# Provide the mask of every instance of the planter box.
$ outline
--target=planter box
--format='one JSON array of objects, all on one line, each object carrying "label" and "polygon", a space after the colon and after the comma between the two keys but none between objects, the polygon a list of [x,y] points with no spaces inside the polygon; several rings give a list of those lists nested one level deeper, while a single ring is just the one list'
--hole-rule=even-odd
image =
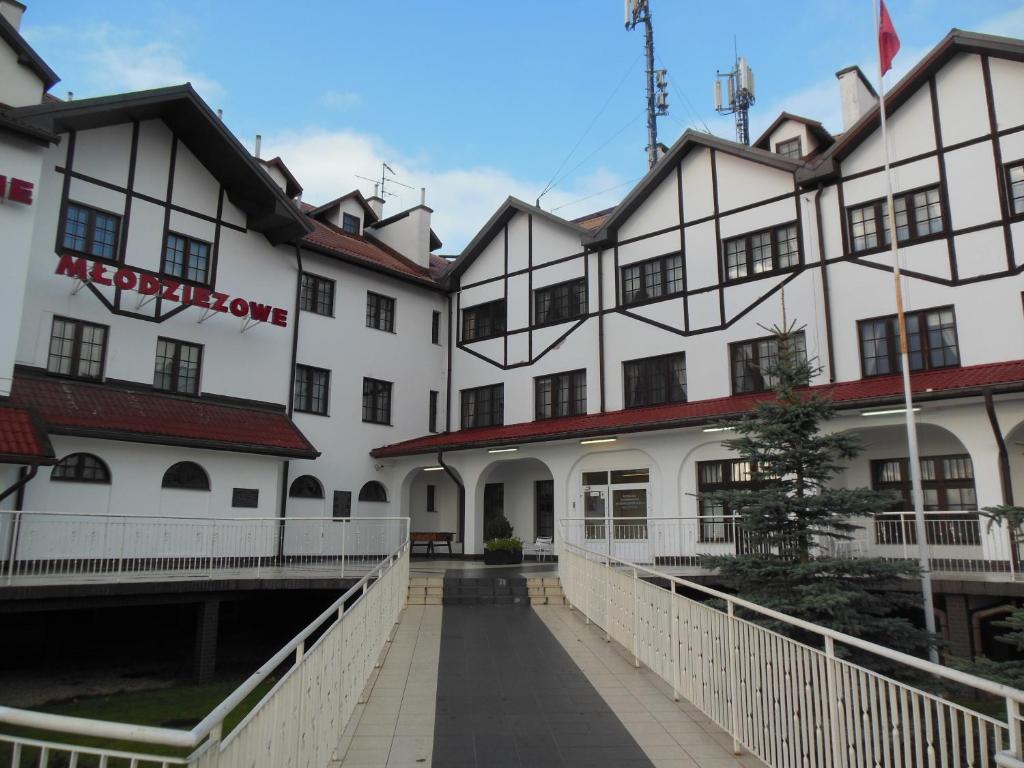
[{"label": "planter box", "polygon": [[517,550],[512,551],[508,550],[489,551],[485,550],[484,555],[484,563],[487,565],[509,565],[520,564],[523,560],[523,550]]}]

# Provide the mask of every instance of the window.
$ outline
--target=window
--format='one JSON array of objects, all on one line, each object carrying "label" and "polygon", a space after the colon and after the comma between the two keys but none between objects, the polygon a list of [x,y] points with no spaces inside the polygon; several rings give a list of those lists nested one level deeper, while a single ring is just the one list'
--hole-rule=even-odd
[{"label": "window", "polygon": [[720,500],[706,498],[704,495],[718,492],[752,490],[758,487],[758,480],[750,462],[742,460],[697,461],[697,475],[698,507],[700,520],[699,535],[699,542],[731,542],[735,540],[735,510],[728,510]]},{"label": "window", "polygon": [[476,305],[463,310],[462,335],[462,341],[470,341],[490,338],[504,334],[506,329],[506,309],[504,299]]},{"label": "window", "polygon": [[581,278],[537,289],[534,292],[534,325],[552,324],[574,319],[586,315],[587,311],[587,286],[585,278]]},{"label": "window", "polygon": [[194,282],[207,283],[208,279],[210,244],[181,235],[169,232],[167,238],[161,271],[165,274]]},{"label": "window", "polygon": [[625,407],[630,408],[680,402],[686,401],[686,370],[684,352],[623,362],[624,397]]},{"label": "window", "polygon": [[364,422],[388,425],[391,423],[391,400],[393,383],[369,378],[363,378],[363,395],[362,418]]},{"label": "window", "polygon": [[[773,388],[777,382],[772,372],[778,361],[779,339],[773,336],[731,344],[730,349],[732,388],[733,394],[765,391]],[[794,346],[794,351],[800,361],[806,361],[806,345],[803,331],[792,334],[791,339]]]},{"label": "window", "polygon": [[503,384],[461,390],[461,424],[463,429],[478,427],[503,425]]},{"label": "window", "polygon": [[441,313],[438,311],[432,311],[431,336],[431,340],[433,344],[440,344],[440,327]]},{"label": "window", "polygon": [[554,493],[553,480],[537,480],[535,484],[535,536],[553,538],[554,534]]},{"label": "window", "polygon": [[795,222],[731,238],[723,241],[727,281],[734,281],[759,275],[782,271],[797,266],[801,262],[798,227]]},{"label": "window", "polygon": [[393,333],[394,327],[395,299],[367,291],[366,326]]},{"label": "window", "polygon": [[193,462],[184,461],[172,465],[164,474],[161,487],[165,488],[210,491],[209,477],[201,466]]},{"label": "window", "polygon": [[436,486],[429,483],[426,487],[426,511],[431,512],[436,512]]},{"label": "window", "polygon": [[387,502],[387,496],[385,487],[379,481],[369,481],[361,487],[358,497],[358,501],[369,502]]},{"label": "window", "polygon": [[330,371],[305,365],[296,365],[295,371],[293,407],[297,411],[322,415],[326,415],[328,411]]},{"label": "window", "polygon": [[93,256],[108,259],[115,259],[117,255],[118,236],[120,225],[120,217],[114,214],[104,212],[76,203],[69,202],[66,207],[62,243],[64,248]]},{"label": "window", "polygon": [[[929,236],[942,233],[944,229],[941,200],[938,186],[894,195],[893,202],[896,218],[897,242],[903,244],[913,243]],[[890,230],[888,218],[888,206],[885,199],[880,199],[848,209],[850,245],[853,252],[869,251],[885,247],[890,243]]]},{"label": "window", "polygon": [[47,370],[51,373],[73,377],[98,380],[102,378],[108,328],[104,326],[55,316],[52,325],[47,366]]},{"label": "window", "polygon": [[785,157],[797,160],[801,159],[802,155],[802,148],[801,139],[799,136],[783,141],[777,142],[775,146],[775,152]]},{"label": "window", "polygon": [[[909,313],[905,315],[907,331],[908,351],[911,371],[926,370],[959,366],[960,362],[954,310],[951,306]],[[865,377],[898,373],[902,371],[899,344],[899,330],[896,315],[859,321],[859,332],[862,372]]]},{"label": "window", "polygon": [[300,309],[331,317],[334,311],[334,291],[335,285],[334,281],[314,274],[303,272],[300,279]]},{"label": "window", "polygon": [[295,479],[290,486],[289,497],[294,498],[320,499],[324,499],[324,491],[321,483],[313,475],[304,475]]},{"label": "window", "polygon": [[587,414],[586,370],[579,370],[571,372],[555,374],[535,378],[535,418],[539,420],[555,417]]},{"label": "window", "polygon": [[1024,215],[1024,162],[1017,162],[1006,167],[1006,171],[1008,190],[1009,204],[1011,215]]},{"label": "window", "polygon": [[683,289],[683,262],[681,254],[672,254],[647,261],[626,266],[621,268],[622,290],[622,303],[626,305],[635,304],[658,299],[681,293]]},{"label": "window", "polygon": [[361,222],[359,217],[348,213],[342,213],[342,228],[344,232],[357,235],[360,233],[360,226]]},{"label": "window", "polygon": [[154,379],[154,388],[177,393],[194,395],[198,394],[202,353],[202,347],[195,344],[159,337],[157,343]]},{"label": "window", "polygon": [[[977,510],[977,503],[973,465],[969,454],[921,457],[920,462],[925,511],[959,512],[966,513],[954,516],[926,515],[926,536],[929,544],[944,545],[980,545],[980,530],[977,514],[970,514]],[[894,512],[912,512],[914,507],[908,458],[891,458],[871,461],[872,486],[877,490],[887,490],[899,496],[891,508]],[[913,513],[892,516],[880,515],[874,518],[877,544],[916,544],[916,533]]]},{"label": "window", "polygon": [[438,432],[437,424],[438,416],[438,410],[439,392],[435,391],[430,391],[429,396],[429,408],[428,431],[432,433]]},{"label": "window", "polygon": [[58,481],[109,484],[111,480],[110,472],[106,464],[97,456],[86,453],[72,453],[65,457],[55,464],[51,472],[51,480]]}]

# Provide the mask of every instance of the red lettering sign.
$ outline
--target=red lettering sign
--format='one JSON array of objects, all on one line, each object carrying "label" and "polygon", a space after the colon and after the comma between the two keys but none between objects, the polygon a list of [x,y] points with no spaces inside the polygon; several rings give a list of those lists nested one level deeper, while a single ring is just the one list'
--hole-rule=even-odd
[{"label": "red lettering sign", "polygon": [[[113,286],[122,290],[138,290],[139,294],[145,296],[159,295],[162,300],[193,305],[224,313],[229,312],[236,317],[247,318],[257,322],[269,322],[275,326],[287,327],[288,313],[285,309],[211,290],[200,286],[194,286],[166,277],[162,277],[125,266],[118,267],[111,278],[106,264],[63,253],[59,258],[55,273],[82,281],[105,286]],[[8,181],[0,175],[0,197]]]},{"label": "red lettering sign", "polygon": [[0,175],[0,198],[27,205],[31,205],[33,201],[34,184],[30,182],[17,178]]}]

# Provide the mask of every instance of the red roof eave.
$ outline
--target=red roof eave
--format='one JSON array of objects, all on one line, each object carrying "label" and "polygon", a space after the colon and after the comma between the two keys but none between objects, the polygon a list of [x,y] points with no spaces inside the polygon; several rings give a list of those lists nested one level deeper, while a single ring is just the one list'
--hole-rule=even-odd
[{"label": "red roof eave", "polygon": [[[552,419],[430,435],[374,449],[370,454],[376,458],[383,458],[508,445],[670,429],[702,425],[750,412],[757,403],[774,397],[771,391],[658,406]],[[918,373],[912,376],[912,388],[918,400],[977,395],[989,388],[1019,391],[1024,389],[1024,360],[1013,361]],[[902,377],[895,375],[808,387],[807,393],[830,397],[842,409],[902,402]]]}]

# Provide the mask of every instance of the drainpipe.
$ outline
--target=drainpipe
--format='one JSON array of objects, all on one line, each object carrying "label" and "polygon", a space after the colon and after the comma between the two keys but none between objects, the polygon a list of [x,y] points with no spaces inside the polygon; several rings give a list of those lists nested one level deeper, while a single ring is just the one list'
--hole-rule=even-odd
[{"label": "drainpipe", "polygon": [[[300,246],[296,242],[295,247],[295,253],[297,268],[297,275],[295,301],[295,308],[293,314],[293,331],[288,396],[286,407],[287,417],[291,420],[294,413],[294,391],[295,371],[300,318],[301,314],[300,303],[302,276],[303,269]],[[280,509],[278,529],[277,557],[279,561],[283,563],[285,534],[284,527],[284,519],[287,515],[288,483],[289,479],[290,461],[286,460],[283,463],[282,482],[280,496]]]},{"label": "drainpipe", "polygon": [[16,512],[12,519],[12,530],[7,557],[7,562],[11,568],[8,572],[8,579],[10,579],[13,569],[14,561],[17,551],[20,522],[20,506],[21,492],[26,484],[34,478],[38,470],[38,463],[33,463],[26,472],[24,467],[21,468],[19,479],[0,494],[0,503],[13,493],[17,492],[19,496]]},{"label": "drainpipe", "polygon": [[814,201],[819,258],[821,262],[821,271],[824,309],[825,315],[827,355],[829,372],[829,382],[834,383],[836,379],[834,359],[830,296],[828,277],[828,270],[822,225],[822,215],[820,197],[823,190],[823,183],[819,183],[814,197]]},{"label": "drainpipe", "polygon": [[464,543],[465,515],[465,505],[466,493],[464,484],[454,471],[443,461],[443,452],[439,451],[437,455],[437,462],[458,487],[458,532],[457,534],[459,543]]},{"label": "drainpipe", "polygon": [[[1003,505],[1013,506],[1013,491],[1010,470],[1008,452],[1001,430],[996,413],[991,389],[987,388],[984,391],[984,400],[986,412],[991,426],[998,450],[998,465],[1001,484],[1001,493]],[[1007,532],[1010,539],[1010,549],[1012,565],[1016,574],[1020,572],[1019,555],[1015,532],[1011,530]]]},{"label": "drainpipe", "polygon": [[22,467],[21,475],[17,481],[0,494],[0,503],[12,494],[16,492],[20,493],[24,486],[34,478],[38,471],[38,464],[35,463],[29,466],[27,474]]}]

